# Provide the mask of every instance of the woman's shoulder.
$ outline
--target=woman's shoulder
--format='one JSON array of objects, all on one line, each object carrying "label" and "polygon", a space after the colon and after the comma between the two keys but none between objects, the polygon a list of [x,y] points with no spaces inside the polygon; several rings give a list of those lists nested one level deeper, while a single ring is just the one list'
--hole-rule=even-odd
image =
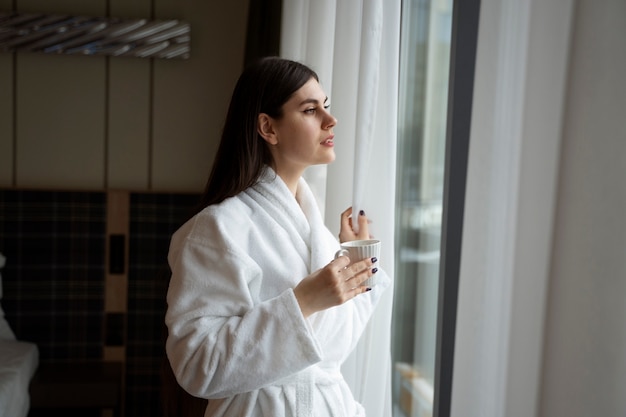
[{"label": "woman's shoulder", "polygon": [[210,237],[213,241],[219,234],[236,232],[251,226],[251,209],[236,196],[225,199],[220,203],[207,206],[196,214],[180,227],[175,233],[175,237],[182,237],[198,241],[203,241]]},{"label": "woman's shoulder", "polygon": [[227,198],[219,203],[210,205],[201,210],[195,217],[200,221],[218,222],[223,220],[238,221],[248,218],[251,212],[251,208],[243,202],[240,195]]}]

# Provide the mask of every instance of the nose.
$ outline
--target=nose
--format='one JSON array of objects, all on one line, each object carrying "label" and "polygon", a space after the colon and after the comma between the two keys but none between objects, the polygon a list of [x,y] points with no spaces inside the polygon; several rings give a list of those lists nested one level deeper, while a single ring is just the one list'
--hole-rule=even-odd
[{"label": "nose", "polygon": [[333,127],[337,124],[337,120],[330,112],[326,111],[325,117],[323,122],[323,126],[325,129],[329,129]]}]

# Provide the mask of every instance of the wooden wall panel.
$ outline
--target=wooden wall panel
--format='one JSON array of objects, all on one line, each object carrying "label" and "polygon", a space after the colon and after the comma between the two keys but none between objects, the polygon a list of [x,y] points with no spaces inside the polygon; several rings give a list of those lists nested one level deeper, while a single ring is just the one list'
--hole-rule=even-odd
[{"label": "wooden wall panel", "polygon": [[61,56],[42,54],[18,53],[17,58],[17,74],[16,127],[17,131],[16,160],[16,183],[18,187],[48,187],[52,184],[67,189],[101,189],[104,184],[105,63],[103,57]]},{"label": "wooden wall panel", "polygon": [[[5,187],[11,186],[13,182],[13,101],[12,95],[13,90],[12,86],[13,80],[13,55],[8,53],[2,53],[0,56],[0,159],[0,186]],[[12,10],[13,4],[13,0],[0,0],[0,10],[7,11]]]},{"label": "wooden wall panel", "polygon": [[[67,189],[101,189],[104,183],[104,131],[105,101],[104,89],[105,61],[100,57],[60,56],[20,53],[16,58],[16,153],[16,177],[15,182],[18,187],[61,187]],[[107,8],[106,0],[85,1],[81,0],[16,0],[16,10],[21,12],[64,13],[76,15],[104,16]]]},{"label": "wooden wall panel", "polygon": [[[125,191],[108,191],[107,196],[107,220],[106,233],[107,237],[106,260],[107,269],[105,287],[105,313],[107,318],[116,317],[120,319],[117,325],[122,327],[119,332],[126,336],[128,299],[129,242],[129,193]],[[103,351],[103,360],[108,361],[126,362],[126,339],[124,335],[122,343],[105,345]],[[120,255],[111,253],[111,242],[112,236],[123,237],[123,260],[122,271],[111,271],[111,257]]]},{"label": "wooden wall panel", "polygon": [[218,2],[179,2],[175,0],[42,0],[0,0],[0,4],[21,12],[64,13],[77,15],[159,19],[180,19],[190,22],[192,30],[192,57],[188,60],[157,60],[132,58],[65,56],[20,53],[0,55],[0,91],[15,91],[15,94],[0,94],[0,185],[5,186],[69,189],[121,189],[199,192],[203,187],[215,153],[232,88],[243,66],[248,0],[234,0],[225,4]]},{"label": "wooden wall panel", "polygon": [[3,52],[0,56],[0,154],[0,186],[5,187],[13,186],[13,176],[14,160],[13,162],[14,137],[13,120],[14,120],[13,97],[13,54]]},{"label": "wooden wall panel", "polygon": [[149,185],[150,95],[150,59],[123,58],[109,57],[108,77],[109,81],[108,88],[108,133],[107,184],[108,188],[137,189],[147,189]]},{"label": "wooden wall panel", "polygon": [[[151,78],[150,59],[124,58],[110,57],[108,61],[108,96],[107,179],[107,188],[144,190],[149,187],[150,116]],[[130,2],[126,0],[109,0],[109,13],[110,17],[129,18],[145,18],[150,19],[152,11],[151,0],[137,0]]]},{"label": "wooden wall panel", "polygon": [[[13,156],[13,54],[3,53],[0,56],[0,186],[5,187],[13,186],[13,169],[14,165]],[[13,0],[0,0],[0,10],[5,11],[10,11],[13,7]]]},{"label": "wooden wall panel", "polygon": [[106,12],[107,4],[106,0],[90,0],[88,1],[82,0],[16,0],[16,11],[25,12],[59,14],[85,15],[88,16],[104,16]]},{"label": "wooden wall panel", "polygon": [[180,6],[176,0],[155,0],[155,18],[180,18],[191,23],[191,59],[184,61],[154,60],[153,132],[152,169],[152,190],[202,191],[214,157],[232,89],[243,66],[248,4],[248,0],[235,0],[227,2],[198,1]]},{"label": "wooden wall panel", "polygon": [[126,0],[109,0],[109,14],[111,17],[128,18],[145,18],[149,19],[151,17],[152,9],[152,0],[134,0],[130,1]]}]

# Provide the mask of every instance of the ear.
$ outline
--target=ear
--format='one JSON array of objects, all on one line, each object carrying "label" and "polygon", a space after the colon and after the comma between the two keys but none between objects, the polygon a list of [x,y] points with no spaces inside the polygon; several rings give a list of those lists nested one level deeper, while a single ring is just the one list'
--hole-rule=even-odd
[{"label": "ear", "polygon": [[260,136],[267,142],[271,145],[276,145],[278,142],[274,129],[273,123],[273,119],[268,115],[264,113],[260,113],[258,116],[257,130]]}]

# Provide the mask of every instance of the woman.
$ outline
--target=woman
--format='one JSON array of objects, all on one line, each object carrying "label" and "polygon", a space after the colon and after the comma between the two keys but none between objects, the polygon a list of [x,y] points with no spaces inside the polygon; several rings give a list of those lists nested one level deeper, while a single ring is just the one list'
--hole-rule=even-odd
[{"label": "woman", "polygon": [[[299,63],[278,58],[265,58],[242,74],[234,90],[220,144],[199,212],[173,235],[168,258],[172,273],[167,299],[166,323],[169,333],[166,345],[169,361],[180,385],[194,396],[210,399],[204,416],[330,416],[364,416],[364,409],[354,399],[340,372],[340,366],[355,346],[389,278],[372,266],[375,258],[352,263],[344,256],[332,260],[340,245],[324,224],[311,191],[301,176],[309,165],[331,163],[335,159],[333,129],[337,122],[328,110],[328,101],[313,70]],[[353,231],[350,208],[341,215],[340,241],[368,238],[368,220],[364,213],[359,214],[359,233]],[[372,289],[361,284],[375,273],[384,276],[383,282]]]}]

